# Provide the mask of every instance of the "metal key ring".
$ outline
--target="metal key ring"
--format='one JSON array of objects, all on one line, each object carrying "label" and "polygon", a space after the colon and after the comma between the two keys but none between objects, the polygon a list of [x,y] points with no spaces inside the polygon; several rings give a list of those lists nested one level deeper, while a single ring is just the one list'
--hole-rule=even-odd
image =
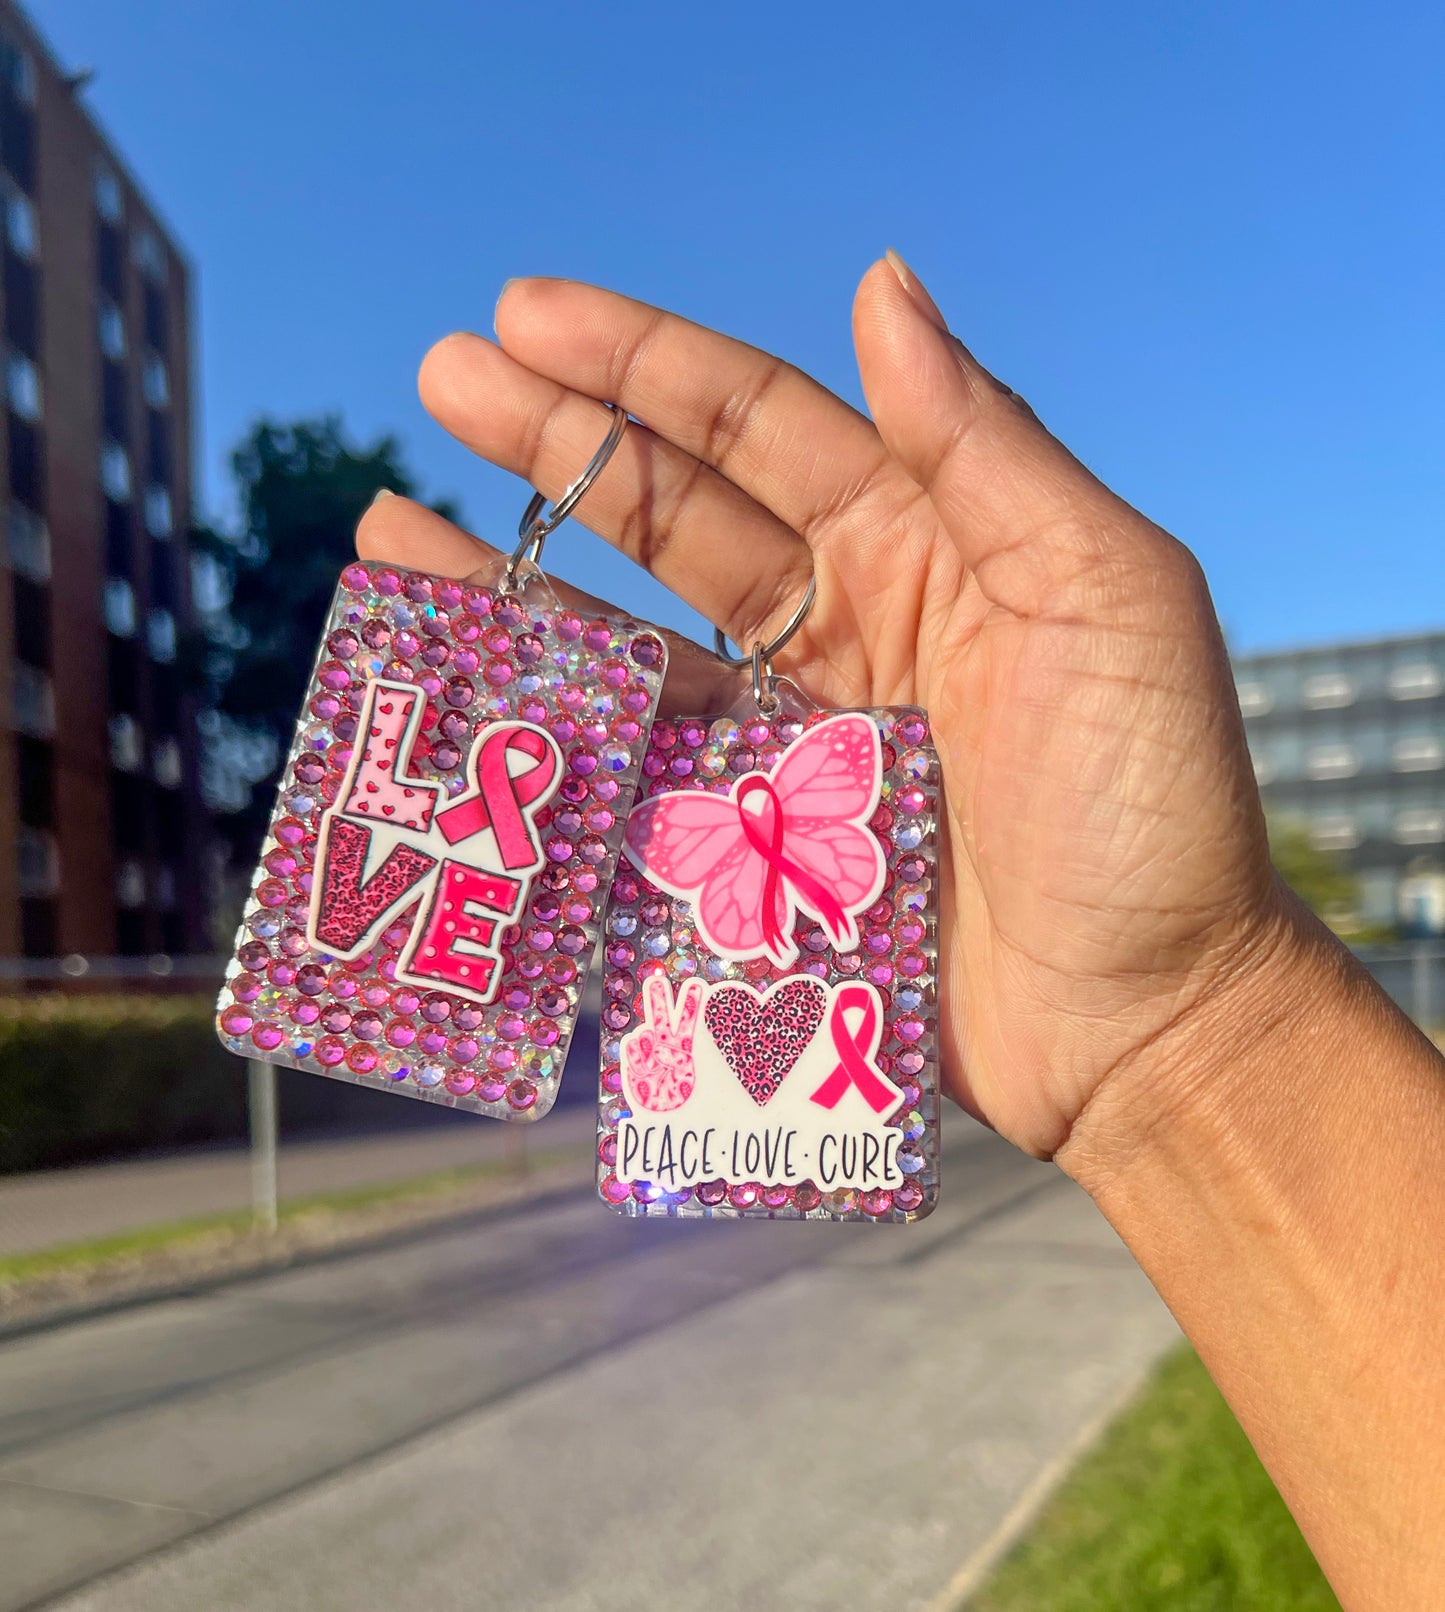
[{"label": "metal key ring", "polygon": [[816,575],[812,575],[800,602],[781,630],[766,644],[756,643],[751,651],[735,656],[728,648],[728,637],[721,628],[714,627],[715,653],[730,666],[741,666],[760,663],[768,667],[775,655],[791,641],[809,616],[816,597]]},{"label": "metal key ring", "polygon": [[535,491],[518,523],[519,540],[506,565],[503,579],[509,586],[515,579],[517,569],[525,560],[538,565],[546,538],[569,516],[612,457],[628,425],[627,411],[608,401],[603,405],[612,412],[613,417],[606,438],[580,473],[548,512],[543,513],[547,502],[544,494]]}]

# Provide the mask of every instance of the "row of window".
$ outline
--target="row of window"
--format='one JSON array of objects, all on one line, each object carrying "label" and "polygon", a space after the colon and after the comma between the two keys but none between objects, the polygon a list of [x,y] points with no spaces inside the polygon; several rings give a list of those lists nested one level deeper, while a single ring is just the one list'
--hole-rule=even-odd
[{"label": "row of window", "polygon": [[[51,898],[59,892],[61,875],[59,854],[54,836],[46,830],[22,825],[17,838],[18,893],[23,898]],[[175,866],[163,864],[156,868],[153,880],[147,881],[145,864],[139,858],[125,857],[116,864],[115,897],[120,908],[132,910],[149,906],[165,911],[175,910],[179,901],[179,877]]]},{"label": "row of window", "polygon": [[[146,224],[135,233],[132,249],[133,261],[147,279],[160,286],[166,283],[168,267],[166,250],[159,236]],[[103,165],[98,165],[94,178],[94,197],[97,214],[105,224],[117,228],[124,222],[124,200],[121,185],[114,171]]]},{"label": "row of window", "polygon": [[[104,356],[114,362],[124,361],[128,349],[127,333],[124,316],[118,304],[107,295],[102,294],[98,305],[97,326],[99,345]],[[149,348],[144,351],[141,364],[142,393],[147,404],[154,409],[166,408],[170,399],[168,374],[164,358],[158,351]]]},{"label": "row of window", "polygon": [[[1343,780],[1357,776],[1366,764],[1367,756],[1357,744],[1328,742],[1305,747],[1297,759],[1293,753],[1295,746],[1279,746],[1259,749],[1253,758],[1256,781],[1265,786],[1288,776],[1300,776],[1315,781]],[[1445,768],[1445,739],[1436,733],[1397,738],[1390,744],[1384,760],[1389,770],[1399,773],[1431,772]]]},{"label": "row of window", "polygon": [[[119,638],[128,639],[136,636],[139,628],[139,614],[133,587],[126,579],[112,576],[105,579],[102,595],[103,618],[108,631]],[[169,609],[154,607],[145,614],[145,639],[151,658],[165,665],[175,660],[177,646],[177,630],[175,617]]]},{"label": "row of window", "polygon": [[[109,723],[110,749],[112,764],[118,771],[130,774],[141,773],[145,764],[145,744],[140,723],[130,714],[118,714],[111,717]],[[151,759],[152,776],[163,788],[174,789],[181,786],[183,775],[183,760],[179,740],[174,737],[162,737],[154,746]]]},{"label": "row of window", "polygon": [[[1322,672],[1302,677],[1298,687],[1298,705],[1307,710],[1341,709],[1354,704],[1366,690],[1362,679],[1344,672]],[[1384,690],[1389,698],[1402,701],[1436,697],[1445,687],[1445,679],[1439,666],[1429,661],[1416,661],[1393,666],[1384,677]],[[1238,682],[1237,689],[1241,710],[1246,717],[1263,715],[1274,709],[1278,703],[1276,690],[1262,679],[1244,678]]]},{"label": "row of window", "polygon": [[[112,439],[102,441],[99,464],[101,485],[106,498],[116,504],[124,504],[130,501],[133,486],[130,456],[121,444]],[[168,539],[174,531],[174,509],[169,491],[161,481],[153,481],[146,486],[141,501],[143,519],[147,530],[158,539]]]},{"label": "row of window", "polygon": [[[1403,809],[1395,814],[1389,828],[1389,837],[1399,846],[1415,846],[1445,843],[1445,809],[1430,807]],[[1310,827],[1311,838],[1318,849],[1349,850],[1360,846],[1371,827],[1358,813],[1333,812],[1319,815],[1312,819]]]}]

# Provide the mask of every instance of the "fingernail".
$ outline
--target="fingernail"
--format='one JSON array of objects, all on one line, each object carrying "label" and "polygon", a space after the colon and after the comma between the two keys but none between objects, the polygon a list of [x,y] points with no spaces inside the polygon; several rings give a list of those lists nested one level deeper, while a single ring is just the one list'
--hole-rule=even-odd
[{"label": "fingernail", "polygon": [[388,487],[382,486],[375,492],[371,501],[369,507],[373,507],[388,498],[395,496],[393,490]]},{"label": "fingernail", "polygon": [[501,301],[512,284],[516,283],[519,277],[509,277],[504,283],[494,306],[493,325],[494,333],[496,333],[496,313],[500,306]]},{"label": "fingernail", "polygon": [[942,331],[948,332],[947,322],[935,302],[906,262],[891,246],[885,253],[885,257],[906,293],[920,312]]}]

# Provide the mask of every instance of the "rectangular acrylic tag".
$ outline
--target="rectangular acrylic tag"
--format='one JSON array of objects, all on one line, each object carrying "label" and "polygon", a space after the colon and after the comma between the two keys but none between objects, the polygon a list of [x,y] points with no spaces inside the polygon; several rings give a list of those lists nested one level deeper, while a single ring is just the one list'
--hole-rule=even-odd
[{"label": "rectangular acrylic tag", "polygon": [[559,603],[535,568],[518,592],[358,562],[341,573],[218,1007],[221,1040],[237,1053],[507,1119],[535,1119],[554,1102],[666,662],[660,636],[623,616],[581,612]]},{"label": "rectangular acrylic tag", "polygon": [[925,715],[915,708],[812,712],[787,684],[778,684],[778,709],[765,716],[750,702],[729,716],[656,722],[607,911],[599,1132],[599,1191],[623,1213],[908,1221],[930,1212],[939,1191],[936,938],[938,770]]}]

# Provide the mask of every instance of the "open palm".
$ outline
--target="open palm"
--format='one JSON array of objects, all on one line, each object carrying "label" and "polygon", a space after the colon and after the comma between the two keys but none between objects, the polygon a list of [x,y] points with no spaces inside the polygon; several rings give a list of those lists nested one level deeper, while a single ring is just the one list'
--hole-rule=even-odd
[{"label": "open palm", "polygon": [[[1276,902],[1260,814],[1222,644],[1202,577],[1188,552],[1098,483],[951,337],[930,297],[896,259],[868,270],[854,304],[854,338],[872,422],[782,360],[653,308],[581,283],[536,279],[511,282],[497,308],[498,345],[472,335],[449,336],[428,355],[421,373],[422,400],[441,423],[473,450],[556,496],[605,434],[604,398],[640,420],[580,509],[584,520],[745,646],[775,630],[816,573],[817,605],[780,663],[820,705],[921,704],[931,714],[946,797],[941,1009],[947,1089],[1020,1145],[1043,1156],[1055,1151],[1102,1080],[1172,1033],[1275,933]],[[391,498],[370,510],[357,536],[361,552],[460,576],[478,567],[477,541],[417,505]],[[694,704],[709,680],[693,662],[678,680],[673,705]]]}]

